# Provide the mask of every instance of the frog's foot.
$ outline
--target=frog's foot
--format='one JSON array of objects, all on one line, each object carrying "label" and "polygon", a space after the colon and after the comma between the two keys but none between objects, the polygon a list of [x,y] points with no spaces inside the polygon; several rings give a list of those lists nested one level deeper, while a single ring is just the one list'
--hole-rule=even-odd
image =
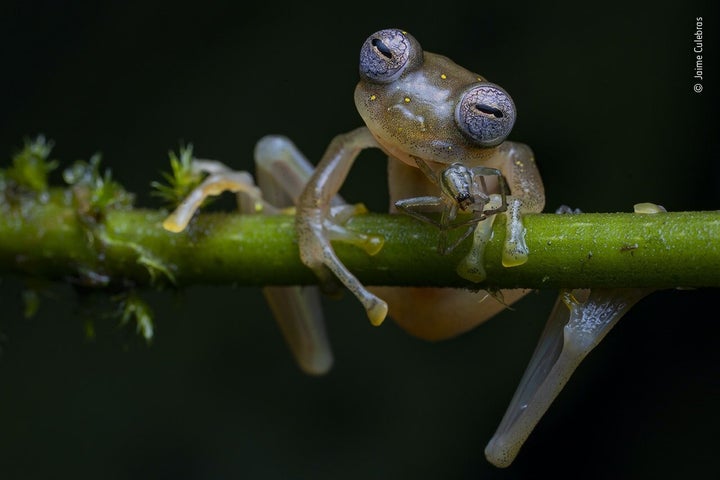
[{"label": "frog's foot", "polygon": [[529,250],[525,241],[526,231],[522,221],[521,210],[522,201],[517,198],[510,198],[508,202],[508,206],[506,214],[507,220],[506,237],[502,254],[502,264],[506,267],[512,267],[521,265],[527,262]]},{"label": "frog's foot", "polygon": [[[234,171],[221,162],[194,159],[192,165],[193,171],[210,174],[164,222],[163,226],[170,231],[178,232],[184,230],[195,212],[207,197],[229,191],[238,193],[238,207],[242,214],[269,214],[288,211],[294,208],[292,204],[312,173],[312,166],[288,139],[278,136],[268,136],[259,141],[255,153],[256,169],[259,187],[255,186],[252,176],[245,172]],[[306,373],[316,375],[324,374],[331,368],[333,357],[325,329],[318,288],[313,286],[275,286],[263,288],[263,292],[284,337],[299,367]]]},{"label": "frog's foot", "polygon": [[341,241],[359,246],[372,255],[381,249],[383,240],[381,237],[365,235],[346,229],[343,224],[352,214],[357,213],[357,207],[348,206],[346,207],[332,207],[329,218],[325,218],[320,209],[300,208],[296,218],[296,222],[301,260],[317,275],[322,289],[331,292],[336,290],[338,280],[345,285],[352,294],[356,296],[365,309],[372,324],[376,326],[381,325],[387,314],[388,308],[387,303],[366,289],[363,285],[345,266],[337,256],[329,241]]},{"label": "frog's foot", "polygon": [[[457,273],[462,277],[471,281],[479,283],[485,280],[487,276],[484,266],[484,261],[485,247],[492,237],[493,232],[492,228],[495,220],[496,215],[491,215],[483,221],[479,222],[475,228],[472,246],[469,252],[463,259],[456,269]],[[498,194],[492,194],[489,201],[486,206],[489,209],[500,209],[506,199]]]},{"label": "frog's foot", "polygon": [[184,199],[180,204],[164,221],[162,225],[164,229],[176,233],[184,230],[205,199],[211,196],[217,196],[226,191],[243,194],[245,206],[240,208],[259,214],[264,208],[269,207],[262,199],[262,194],[259,188],[255,185],[253,177],[248,172],[240,171],[233,171],[219,162],[204,160],[193,160],[193,169],[208,172],[209,176]]},{"label": "frog's foot", "polygon": [[513,461],[524,442],[585,356],[598,344],[617,322],[634,304],[652,291],[651,289],[596,289],[591,291],[579,290],[561,293],[551,314],[534,353],[506,412],[496,432],[485,449],[485,455],[490,462],[499,467],[506,467]]},{"label": "frog's foot", "polygon": [[325,220],[325,227],[331,241],[338,241],[350,244],[362,249],[369,255],[375,255],[382,249],[384,242],[384,237],[376,235],[369,235],[349,230],[343,225],[351,218],[356,215],[368,213],[368,211],[364,204],[356,204],[352,205],[341,205],[330,208],[330,220]]}]

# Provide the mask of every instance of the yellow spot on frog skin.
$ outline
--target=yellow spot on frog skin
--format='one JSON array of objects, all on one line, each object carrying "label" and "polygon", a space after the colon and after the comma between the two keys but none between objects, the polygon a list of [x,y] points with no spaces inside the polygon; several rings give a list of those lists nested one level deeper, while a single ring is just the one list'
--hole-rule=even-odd
[{"label": "yellow spot on frog skin", "polygon": [[376,95],[372,94],[374,95],[372,95],[368,98],[372,101],[376,100],[377,96],[376,98]]},{"label": "yellow spot on frog skin", "polygon": [[445,79],[447,79],[446,73],[445,75],[444,73],[440,75],[440,78],[444,80]]},{"label": "yellow spot on frog skin", "polygon": [[404,100],[405,103],[409,103],[411,101],[410,97],[405,97]]}]

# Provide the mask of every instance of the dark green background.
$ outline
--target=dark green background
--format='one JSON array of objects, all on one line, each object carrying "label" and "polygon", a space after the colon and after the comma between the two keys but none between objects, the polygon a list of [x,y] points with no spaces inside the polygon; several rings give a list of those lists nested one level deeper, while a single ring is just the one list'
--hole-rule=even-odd
[{"label": "dark green background", "polygon": [[[0,282],[2,349],[0,357],[0,479],[64,477],[117,479],[336,478],[646,478],[706,477],[718,469],[715,459],[720,428],[717,290],[659,292],[638,305],[584,363],[526,444],[512,468],[498,471],[485,462],[482,451],[502,415],[552,305],[555,292],[539,291],[477,330],[452,341],[430,345],[407,336],[391,323],[373,329],[352,297],[325,303],[336,360],[334,371],[322,378],[306,378],[293,364],[258,289],[195,287],[179,294],[153,293],[146,296],[157,312],[156,339],[151,348],[97,313],[98,337],[92,342],[83,339],[82,307],[70,287],[56,286],[44,294],[39,314],[28,321],[22,317],[21,282],[11,278]],[[0,7],[0,152],[6,160],[26,136],[42,132],[56,141],[55,156],[67,163],[100,150],[115,176],[138,195],[140,206],[157,206],[147,187],[167,166],[166,152],[184,142],[194,142],[196,154],[252,170],[252,145],[267,132],[288,134],[315,162],[333,136],[361,124],[352,102],[360,44],[374,30],[394,26],[410,30],[427,50],[442,53],[505,87],[513,96],[520,114],[511,138],[533,146],[546,184],[549,211],[564,203],[588,211],[630,211],[634,202],[653,201],[675,211],[720,209],[716,114],[719,52],[710,46],[720,31],[714,2],[531,3],[447,1],[437,2],[358,2],[318,8],[302,3],[260,2],[250,6],[172,2],[4,2]],[[364,153],[343,192],[349,201],[364,201],[373,211],[386,208],[383,156]],[[693,94],[695,16],[704,16],[706,91]]]}]

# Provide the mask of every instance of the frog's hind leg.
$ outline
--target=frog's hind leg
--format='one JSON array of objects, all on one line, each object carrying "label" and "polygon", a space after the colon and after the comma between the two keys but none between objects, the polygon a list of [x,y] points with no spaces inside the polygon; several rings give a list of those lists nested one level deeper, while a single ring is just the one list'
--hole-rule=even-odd
[{"label": "frog's hind leg", "polygon": [[[326,331],[318,286],[280,286],[278,287],[264,287],[263,292],[284,337],[299,366],[304,372],[317,375],[326,373],[332,367],[333,357]],[[272,135],[262,138],[257,144],[255,150],[256,172],[258,183],[266,200],[274,206],[294,206],[305,185],[313,172],[313,167],[291,141],[285,137]],[[337,195],[332,201],[333,205],[341,206],[345,202]]]},{"label": "frog's hind leg", "polygon": [[219,195],[227,191],[239,194],[238,198],[245,197],[245,202],[253,211],[244,213],[257,213],[265,207],[272,208],[263,202],[261,191],[255,184],[253,178],[248,172],[240,171],[234,171],[220,162],[209,160],[193,159],[192,166],[193,171],[209,173],[199,186],[195,188],[163,222],[163,229],[176,233],[183,231],[187,226],[195,213],[207,197]]},{"label": "frog's hind leg", "polygon": [[513,461],[522,445],[585,356],[598,344],[617,322],[634,304],[652,291],[651,289],[593,289],[592,291],[582,290],[561,293],[551,314],[523,377],[496,432],[485,449],[485,455],[490,462],[499,467],[506,467]]},{"label": "frog's hind leg", "polygon": [[[255,152],[257,187],[250,173],[234,171],[220,162],[194,159],[192,166],[193,170],[209,173],[203,182],[189,194],[173,213],[164,221],[163,228],[177,233],[184,230],[205,199],[229,191],[238,193],[238,207],[243,214],[276,213],[285,207],[293,207],[313,171],[313,167],[288,138],[277,136],[266,136],[257,143]],[[263,293],[300,368],[308,374],[324,374],[330,369],[333,359],[326,333],[317,287],[284,286],[280,287],[264,287]],[[342,199],[338,196],[332,199],[332,205],[343,205]]]},{"label": "frog's hind leg", "polygon": [[332,366],[333,358],[324,323],[318,288],[313,286],[263,287],[263,294],[298,365],[306,374],[319,375],[326,373]]}]

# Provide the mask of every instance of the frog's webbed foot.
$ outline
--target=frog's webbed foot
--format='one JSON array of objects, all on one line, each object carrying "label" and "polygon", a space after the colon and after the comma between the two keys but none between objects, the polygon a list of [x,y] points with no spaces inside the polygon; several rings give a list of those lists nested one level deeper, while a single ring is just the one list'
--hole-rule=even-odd
[{"label": "frog's webbed foot", "polygon": [[[637,302],[655,290],[651,288],[617,288],[613,289],[574,290],[561,292],[524,374],[505,414],[496,432],[485,449],[486,458],[497,467],[509,466],[527,438],[586,355],[599,343],[625,313]],[[667,211],[661,206],[650,203],[641,203],[634,206],[634,212],[640,214],[658,214]],[[561,207],[556,213],[580,213],[579,209]]]},{"label": "frog's webbed foot", "polygon": [[495,466],[506,467],[512,462],[525,441],[582,360],[605,336],[625,313],[637,302],[653,290],[647,289],[597,289],[589,292],[585,290],[575,290],[561,293],[550,316],[532,357],[499,427],[485,449],[485,457]]},{"label": "frog's webbed foot", "polygon": [[[162,224],[165,229],[175,232],[183,231],[206,198],[228,191],[239,193],[238,204],[241,214],[271,214],[293,205],[313,171],[313,167],[287,138],[279,136],[267,136],[259,141],[255,150],[256,169],[259,186],[255,186],[252,176],[246,172],[234,171],[220,162],[207,160],[193,160],[192,169],[209,174],[204,181],[188,195],[180,205]],[[317,375],[325,373],[330,369],[333,359],[324,324],[318,288],[310,286],[276,286],[263,288],[263,292],[283,335],[299,366],[304,372]],[[342,198],[333,198],[333,204],[342,204]]]},{"label": "frog's webbed foot", "polygon": [[497,160],[503,165],[502,169],[512,196],[508,200],[506,235],[502,256],[502,262],[505,267],[512,267],[522,265],[528,260],[529,251],[525,239],[526,231],[522,221],[521,214],[542,211],[545,200],[543,184],[532,151],[527,145],[507,141],[497,147]]},{"label": "frog's webbed foot", "polygon": [[[301,209],[296,217],[296,223],[300,247],[301,260],[316,274],[323,290],[331,293],[337,291],[338,281],[342,283],[363,305],[372,324],[378,326],[383,322],[387,314],[388,308],[387,303],[366,289],[362,284],[345,266],[337,256],[330,242],[335,241],[346,242],[362,248],[370,255],[377,253],[382,247],[383,241],[381,237],[366,235],[351,231],[345,228],[342,222],[337,222],[332,213],[325,219],[319,210],[315,209],[309,211]],[[350,206],[336,213],[339,219],[358,212],[358,207]]]},{"label": "frog's webbed foot", "polygon": [[652,291],[651,289],[595,289],[589,292],[585,290],[575,290],[562,293],[558,299],[525,372],[506,412],[496,432],[485,449],[485,455],[490,462],[499,467],[506,467],[512,462],[526,439],[564,386],[576,368],[589,352],[598,344],[617,322],[634,304]]},{"label": "frog's webbed foot", "polygon": [[220,162],[215,161],[194,159],[192,165],[193,170],[208,173],[208,175],[199,186],[194,189],[163,222],[163,229],[176,233],[183,231],[206,198],[219,195],[227,191],[244,195],[246,204],[255,214],[270,206],[263,201],[261,190],[255,184],[253,177],[248,172],[232,170]]},{"label": "frog's webbed foot", "polygon": [[[338,292],[341,284],[349,283],[348,288],[354,294],[362,296],[362,289],[351,288],[353,275],[343,268],[330,266],[336,261],[341,264],[329,242],[343,242],[364,250],[369,255],[374,255],[380,251],[384,243],[384,237],[364,234],[350,230],[345,227],[346,222],[356,215],[368,213],[366,207],[362,204],[349,205],[345,204],[335,206],[330,208],[326,217],[321,220],[323,236],[322,249],[332,249],[322,262],[324,266],[319,268],[311,267],[318,276],[322,290],[326,293],[333,294]],[[301,258],[309,267],[312,262],[312,255],[304,256],[306,249],[301,247]],[[299,232],[301,246],[305,244],[307,237]],[[373,324],[380,324],[383,320],[376,320]],[[328,275],[328,270],[336,275]],[[362,298],[361,302],[366,305]]]},{"label": "frog's webbed foot", "polygon": [[[492,228],[497,215],[492,215],[484,221],[478,224],[475,228],[472,245],[471,249],[456,268],[457,273],[462,277],[471,281],[479,283],[485,280],[487,276],[484,266],[484,260],[485,248],[487,244],[492,237],[493,232]],[[491,208],[500,206],[506,200],[499,195],[492,194],[487,206]]]},{"label": "frog's webbed foot", "polygon": [[[508,196],[506,216],[506,235],[502,253],[502,264],[506,267],[512,267],[524,264],[528,260],[529,250],[525,241],[526,230],[522,221],[521,208],[521,200]],[[497,215],[493,215],[475,227],[472,248],[457,268],[457,273],[464,278],[476,282],[483,282],[486,278],[486,273],[483,264],[485,248],[492,237],[493,232],[492,228]],[[501,199],[499,195],[492,195],[493,199],[489,205],[505,202],[505,198]]]}]

